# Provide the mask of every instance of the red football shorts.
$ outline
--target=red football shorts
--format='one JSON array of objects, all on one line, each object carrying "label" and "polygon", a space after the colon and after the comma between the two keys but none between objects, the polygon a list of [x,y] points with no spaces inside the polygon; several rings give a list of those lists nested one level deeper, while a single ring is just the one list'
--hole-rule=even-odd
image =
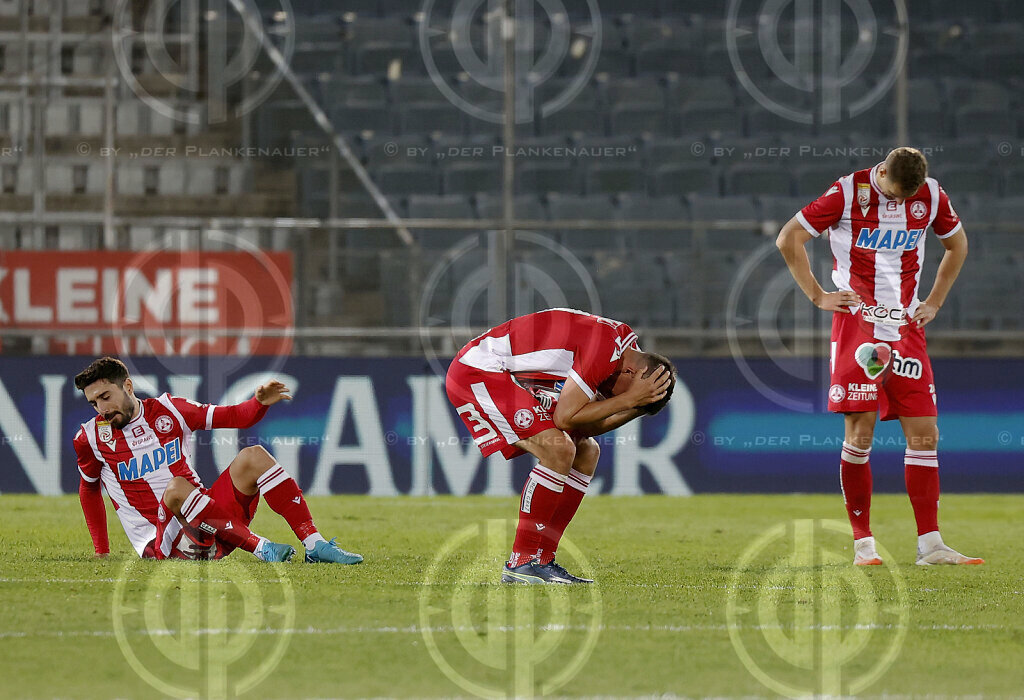
[{"label": "red football shorts", "polygon": [[[187,531],[193,532],[194,538],[201,540],[209,537],[204,533],[195,532],[191,526],[180,521],[164,512],[162,499],[159,506],[156,538],[147,549],[143,556],[150,555],[150,547],[155,558],[191,558],[184,554],[188,543]],[[233,520],[238,520],[248,527],[255,515],[259,500],[259,493],[245,495],[236,489],[231,479],[229,471],[225,470],[215,481],[211,487],[199,489],[202,493],[208,496]],[[218,539],[213,554],[210,558],[219,559],[232,552],[236,547],[225,544]],[[156,550],[155,543],[164,543],[162,550],[170,549],[169,553]]]},{"label": "red football shorts", "polygon": [[[829,391],[829,411],[842,413],[878,411],[883,421],[902,417],[937,416],[936,397],[932,367],[927,352],[924,329],[914,324],[902,326],[903,335],[899,341],[883,341],[875,339],[872,334],[872,325],[862,322],[858,315],[834,312],[831,341],[831,385]],[[879,366],[888,362],[888,368],[879,372]]]},{"label": "red football shorts", "polygon": [[499,451],[507,460],[526,453],[514,444],[555,427],[550,410],[545,408],[534,394],[516,383],[511,374],[506,372],[489,372],[470,367],[455,359],[449,368],[446,379],[447,395],[469,431],[475,443],[486,458]]}]

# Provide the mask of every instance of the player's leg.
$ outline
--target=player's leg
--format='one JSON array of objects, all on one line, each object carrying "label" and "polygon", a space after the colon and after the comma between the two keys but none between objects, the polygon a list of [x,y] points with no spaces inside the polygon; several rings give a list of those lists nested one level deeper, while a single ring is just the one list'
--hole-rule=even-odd
[{"label": "player's leg", "polygon": [[854,563],[858,565],[878,565],[883,562],[877,553],[873,536],[870,527],[870,509],[873,486],[870,464],[870,453],[877,413],[873,411],[848,413],[844,416],[845,430],[840,466],[841,487],[848,516],[853,530],[855,557]]},{"label": "player's leg", "polygon": [[516,443],[516,447],[533,455],[539,461],[528,477],[521,496],[518,523],[512,553],[503,572],[502,581],[514,583],[572,583],[569,579],[539,565],[543,534],[547,528],[553,527],[553,518],[576,456],[576,445],[566,433],[553,427]]},{"label": "player's leg", "polygon": [[[185,533],[199,548],[206,545],[205,535],[214,538],[220,542],[225,553],[237,548],[247,551],[266,561],[284,561],[294,554],[294,550],[284,545],[277,545],[253,533],[248,527],[249,518],[243,517],[231,502],[221,503],[180,476],[170,480],[162,498],[163,507],[186,525]],[[221,496],[222,501],[228,500]]]},{"label": "player's leg", "polygon": [[905,458],[905,477],[907,490],[914,512],[918,533],[917,564],[984,564],[982,559],[964,556],[945,545],[940,534],[937,517],[940,493],[937,450],[939,435],[936,416],[899,417],[907,443]]},{"label": "player's leg", "polygon": [[296,482],[263,446],[251,446],[241,450],[229,466],[228,473],[235,488],[243,494],[250,496],[260,495],[272,510],[284,518],[305,548],[307,562],[327,562],[349,564],[360,563],[363,559],[361,555],[347,552],[336,545],[333,539],[329,542],[321,535],[315,525],[301,490]]},{"label": "player's leg", "polygon": [[543,565],[551,565],[576,583],[592,583],[592,580],[583,578],[570,574],[560,565],[555,562],[556,551],[565,530],[576,514],[586,493],[600,457],[600,447],[595,439],[589,437],[575,440],[576,451],[573,463],[551,521],[551,526],[542,531],[542,551],[539,562]]}]

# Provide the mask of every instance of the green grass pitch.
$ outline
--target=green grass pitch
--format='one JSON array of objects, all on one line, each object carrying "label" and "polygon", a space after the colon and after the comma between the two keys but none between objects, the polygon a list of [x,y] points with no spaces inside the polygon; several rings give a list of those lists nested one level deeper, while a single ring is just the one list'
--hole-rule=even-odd
[{"label": "green grass pitch", "polygon": [[[947,543],[965,553],[988,559],[982,567],[914,567],[914,525],[906,496],[876,496],[872,515],[876,538],[888,551],[892,567],[855,568],[840,495],[588,498],[566,535],[585,560],[563,547],[563,564],[596,575],[595,587],[514,587],[494,585],[513,533],[516,501],[483,497],[418,499],[312,498],[309,505],[324,534],[367,557],[361,566],[266,565],[241,552],[221,562],[142,562],[134,556],[113,513],[108,514],[113,555],[95,561],[76,497],[0,496],[0,698],[244,697],[248,698],[586,696],[768,697],[810,695],[1007,698],[1024,696],[1024,557],[1017,515],[1024,511],[1024,496],[945,495],[940,513]],[[252,527],[273,540],[295,543],[284,522],[263,504]],[[842,520],[842,534],[824,519]]]}]

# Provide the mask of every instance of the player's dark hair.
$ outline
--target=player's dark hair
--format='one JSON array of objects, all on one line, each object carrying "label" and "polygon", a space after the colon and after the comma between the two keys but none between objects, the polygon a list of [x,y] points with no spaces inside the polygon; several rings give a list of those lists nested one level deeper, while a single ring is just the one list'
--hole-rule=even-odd
[{"label": "player's dark hair", "polygon": [[643,354],[646,360],[646,369],[642,376],[646,378],[663,366],[669,372],[671,379],[666,395],[658,401],[647,405],[641,408],[648,415],[654,415],[661,411],[667,404],[671,398],[675,387],[677,374],[676,369],[672,362],[665,356],[655,353],[645,352]]},{"label": "player's dark hair", "polygon": [[129,373],[125,364],[117,358],[109,357],[104,357],[95,360],[74,378],[76,389],[83,390],[92,383],[101,380],[107,380],[123,388],[124,382],[129,378]]},{"label": "player's dark hair", "polygon": [[891,151],[886,158],[886,168],[888,177],[908,196],[914,195],[924,183],[928,172],[928,165],[927,160],[923,153],[917,149],[908,147],[900,147]]}]

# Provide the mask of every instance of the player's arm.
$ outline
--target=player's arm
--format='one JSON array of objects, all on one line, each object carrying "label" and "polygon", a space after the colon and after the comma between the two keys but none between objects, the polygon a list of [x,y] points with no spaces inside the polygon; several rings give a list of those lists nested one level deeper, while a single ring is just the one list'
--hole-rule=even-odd
[{"label": "player's arm", "polygon": [[103,501],[99,476],[102,466],[96,459],[81,428],[74,438],[74,446],[80,474],[79,494],[80,502],[85,519],[94,547],[95,557],[106,557],[109,553],[109,542],[105,507]]},{"label": "player's arm", "polygon": [[808,231],[798,217],[793,217],[782,229],[777,239],[776,244],[797,284],[811,302],[820,309],[828,311],[850,312],[848,306],[858,306],[861,302],[860,297],[855,292],[842,290],[835,292],[825,292],[813,274],[805,246],[814,236]]},{"label": "player's arm", "polygon": [[201,405],[185,399],[176,398],[172,400],[192,430],[226,428],[250,428],[264,417],[269,407],[282,400],[291,400],[290,391],[282,382],[274,380],[257,388],[253,397],[236,405]]},{"label": "player's arm", "polygon": [[665,396],[671,381],[671,376],[663,367],[643,378],[637,377],[626,391],[614,397],[594,401],[571,377],[566,380],[561,392],[552,418],[556,427],[564,431],[583,429],[592,424],[598,423],[618,414],[656,402]]},{"label": "player's arm", "polygon": [[968,241],[962,225],[954,234],[939,239],[945,249],[945,252],[937,270],[935,281],[928,296],[918,307],[912,320],[922,327],[926,325],[933,320],[944,303],[963,266],[968,253]]},{"label": "player's arm", "polygon": [[595,437],[616,430],[631,421],[646,414],[643,410],[638,408],[633,408],[612,415],[607,418],[591,423],[575,429],[574,433],[584,437]]}]

